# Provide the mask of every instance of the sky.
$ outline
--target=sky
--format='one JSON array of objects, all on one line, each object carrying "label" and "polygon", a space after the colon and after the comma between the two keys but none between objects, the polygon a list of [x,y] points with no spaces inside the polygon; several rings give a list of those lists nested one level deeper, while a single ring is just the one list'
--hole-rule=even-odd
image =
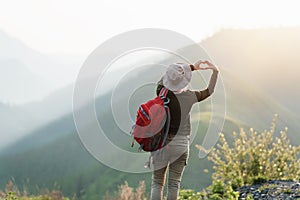
[{"label": "sky", "polygon": [[0,0],[0,30],[4,31],[14,37],[19,39],[29,46],[43,53],[50,54],[87,54],[93,51],[98,45],[112,37],[126,31],[141,28],[158,28],[169,29],[185,35],[197,42],[199,42],[219,30],[225,28],[250,28],[300,26],[300,13],[298,7],[298,1],[291,1],[287,0],[283,1],[254,0],[248,1],[234,0],[211,0],[207,1],[197,0],[178,1],[172,0],[165,0],[161,1],[157,0],[146,1],[140,0],[129,0],[125,1],[117,0],[87,0],[83,1],[69,0],[28,0],[24,1],[18,0]]}]

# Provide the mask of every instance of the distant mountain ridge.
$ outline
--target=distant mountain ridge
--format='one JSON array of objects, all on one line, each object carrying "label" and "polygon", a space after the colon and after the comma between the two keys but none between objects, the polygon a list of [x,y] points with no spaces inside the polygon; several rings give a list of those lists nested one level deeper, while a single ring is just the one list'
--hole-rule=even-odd
[{"label": "distant mountain ridge", "polygon": [[[64,193],[71,196],[75,193],[78,194],[79,199],[88,199],[95,200],[101,198],[105,193],[105,191],[116,187],[127,179],[131,185],[135,185],[139,180],[146,179],[148,188],[150,184],[150,174],[138,174],[134,175],[117,171],[109,168],[95,161],[82,145],[77,135],[71,113],[63,118],[43,127],[10,147],[0,157],[0,176],[2,179],[0,186],[1,188],[12,175],[18,184],[21,184],[24,179],[29,178],[30,182],[30,191],[35,191],[33,185],[37,184],[46,187],[51,188],[54,182],[60,185]],[[221,71],[224,83],[228,89],[227,94],[227,100],[228,112],[225,118],[225,125],[222,131],[228,138],[233,131],[238,131],[239,127],[249,128],[250,126],[256,129],[262,130],[269,127],[274,113],[279,113],[279,128],[289,127],[288,137],[296,142],[300,140],[300,135],[294,134],[296,130],[300,130],[300,126],[286,110],[266,95],[257,91],[246,83],[239,81],[227,71]],[[197,151],[194,145],[201,144],[209,123],[209,112],[200,122],[201,128],[198,130],[197,137],[191,145],[191,154],[182,184],[184,188],[198,189],[208,185],[210,180],[208,174],[203,173],[203,170],[211,167],[211,164],[205,160],[199,160]],[[109,95],[99,98],[96,102],[96,106],[99,120],[109,131],[109,136],[112,142],[115,142],[130,149],[130,139],[111,122],[113,116],[109,114],[110,100]],[[192,123],[198,122],[197,116],[196,112],[192,119]],[[205,105],[210,101],[200,103],[204,107],[200,109],[203,113]],[[117,137],[121,141],[115,141]],[[126,94],[125,90],[121,96]],[[236,82],[240,87],[236,87]],[[15,167],[21,165],[25,167]],[[214,126],[213,121],[210,125]],[[99,144],[101,147],[101,140]]]},{"label": "distant mountain ridge", "polygon": [[70,112],[72,108],[72,98],[73,86],[72,84],[62,87],[62,85],[68,82],[72,82],[79,67],[81,58],[75,59],[78,56],[70,56],[63,60],[60,56],[55,55],[47,56],[29,47],[19,40],[0,30],[0,102],[3,103],[0,107],[0,121],[1,119],[0,133],[3,134],[0,141],[0,150],[29,133],[42,126]]},{"label": "distant mountain ridge", "polygon": [[[7,100],[10,103],[22,103],[40,99],[48,94],[53,91],[74,82],[76,74],[81,64],[83,57],[79,59],[77,58],[81,56],[73,55],[65,56],[65,59],[62,59],[61,56],[55,55],[47,55],[37,51],[24,44],[24,43],[16,38],[12,37],[8,34],[1,30],[0,31],[0,65],[9,68],[19,69],[19,73],[24,72],[25,69],[21,69],[25,67],[36,75],[33,77],[28,77],[29,81],[32,78],[32,82],[37,79],[40,80],[34,84],[39,88],[30,88],[25,91],[29,94],[23,98],[25,99],[14,98],[13,94],[9,95],[12,97]],[[11,77],[12,81],[18,82],[18,84],[26,84],[25,80],[16,79],[10,74],[6,74],[6,71],[1,67],[0,68],[0,74],[6,75]],[[6,85],[3,80],[0,79],[0,85]],[[1,97],[1,93],[0,92],[0,101],[4,101]],[[17,90],[10,93],[16,92],[15,93],[21,92]],[[19,74],[16,70],[13,74]],[[40,95],[40,98],[34,98],[37,96]],[[25,79],[25,75],[27,74],[22,74]],[[30,91],[35,89],[35,92]]]},{"label": "distant mountain ridge", "polygon": [[0,62],[0,78],[1,82],[0,87],[0,99],[2,102],[15,103],[19,103],[32,101],[32,99],[40,99],[48,94],[51,89],[50,83],[46,81],[41,77],[31,71],[22,61],[14,59],[2,59]]},{"label": "distant mountain ridge", "polygon": [[[83,147],[77,135],[71,112],[65,109],[62,117],[42,126],[4,150],[0,156],[0,188],[6,184],[7,180],[13,176],[20,187],[27,179],[31,191],[35,191],[36,184],[52,189],[54,183],[59,185],[64,193],[72,197],[74,193],[81,199],[98,200],[104,195],[105,191],[114,189],[126,180],[136,185],[140,179],[146,179],[148,188],[150,184],[150,174],[128,174],[111,169],[96,161]],[[278,127],[276,131],[288,125],[289,129],[287,134],[293,143],[299,144],[300,138],[299,132],[300,126],[296,112],[286,109],[288,102],[278,103],[276,98],[269,96],[268,89],[274,89],[268,85],[262,85],[257,89],[257,85],[246,77],[251,71],[256,72],[260,68],[250,69],[246,73],[241,66],[251,66],[248,61],[254,58],[259,58],[251,48],[242,49],[240,45],[247,38],[251,38],[252,33],[244,37],[235,35],[235,31],[225,30],[226,34],[221,32],[212,37],[203,42],[203,45],[216,62],[222,64],[220,68],[226,91],[227,110],[223,132],[228,138],[233,131],[237,131],[241,127],[247,128],[252,127],[259,130],[267,129],[270,125],[274,113],[279,114]],[[182,187],[198,190],[210,183],[209,174],[204,174],[203,170],[212,167],[208,161],[198,159],[198,151],[194,148],[194,144],[201,144],[209,123],[210,113],[201,107],[200,111],[205,113],[200,122],[201,129],[198,130],[197,137],[191,145],[191,154],[182,183]],[[129,148],[131,139],[121,132],[111,121],[112,116],[107,112],[111,105],[109,101],[110,96],[106,95],[103,99],[96,101],[96,107],[98,118],[107,121],[102,122],[110,132],[110,136],[113,141],[121,135],[123,136],[120,142],[124,146]],[[60,99],[61,95],[71,91],[71,87],[52,96],[53,100],[49,100],[46,104],[30,105],[38,109],[48,108],[60,102],[59,100],[52,104],[55,99]],[[199,114],[193,113],[192,124],[199,121]],[[0,104],[0,109],[16,109]],[[256,63],[265,62],[269,59],[264,57],[264,61],[252,61]],[[126,95],[126,90],[121,90],[120,96]],[[288,92],[286,98],[291,98],[292,92]],[[262,75],[266,75],[266,71],[260,71]],[[207,105],[210,101],[205,101],[202,105]],[[241,50],[241,57],[236,56]],[[292,79],[298,84],[300,80]],[[297,64],[297,58],[293,61]],[[270,82],[271,86],[276,82]],[[46,111],[38,112],[46,114]],[[228,50],[233,43],[232,49]],[[272,69],[269,65],[267,69]],[[297,104],[293,105],[297,108]]]},{"label": "distant mountain ridge", "polygon": [[40,128],[45,126],[58,120],[62,120],[64,116],[72,111],[72,100],[73,84],[66,87],[56,91],[47,96],[47,98],[40,101],[36,101],[19,106],[0,102],[0,118],[3,122],[0,128],[0,132],[2,136],[0,142],[0,154],[2,149],[8,146],[33,132],[37,131]]},{"label": "distant mountain ridge", "polygon": [[201,42],[201,44],[216,63],[229,70],[237,76],[274,97],[279,102],[298,115],[300,115],[300,108],[299,104],[300,100],[300,86],[299,82],[300,68],[300,58],[299,54],[300,50],[300,27],[292,27],[288,28],[272,28],[243,30],[235,29],[229,29],[221,30],[210,37]]}]

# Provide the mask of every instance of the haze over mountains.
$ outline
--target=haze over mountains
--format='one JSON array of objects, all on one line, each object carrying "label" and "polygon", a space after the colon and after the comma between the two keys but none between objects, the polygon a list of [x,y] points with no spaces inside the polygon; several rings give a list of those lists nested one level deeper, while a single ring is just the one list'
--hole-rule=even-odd
[{"label": "haze over mountains", "polygon": [[72,105],[72,93],[73,87],[72,83],[75,79],[78,71],[83,61],[84,57],[79,55],[46,55],[37,51],[32,49],[16,38],[12,37],[0,30],[0,98],[1,106],[0,111],[1,119],[0,134],[1,132],[0,149],[12,143],[17,139],[23,137],[33,131],[37,128],[46,124],[62,116],[71,111]]},{"label": "haze over mountains", "polygon": [[241,79],[260,89],[275,98],[278,102],[282,104],[292,111],[300,115],[300,107],[298,104],[300,101],[300,86],[299,82],[300,70],[300,58],[299,54],[300,50],[300,28],[274,28],[272,29],[236,30],[222,30],[218,32],[211,37],[206,39],[201,43],[208,52],[214,61],[238,76]]},{"label": "haze over mountains", "polygon": [[[72,114],[72,92],[73,86],[69,85],[54,92],[42,100],[17,106],[0,103],[0,117],[2,125],[0,126],[1,140],[0,147],[8,141],[15,143],[0,151],[0,188],[3,188],[8,180],[13,176],[17,184],[21,185],[27,180],[30,190],[35,191],[36,184],[51,189],[54,183],[58,183],[65,194],[72,196],[74,192],[80,199],[98,200],[107,190],[114,190],[127,179],[132,185],[136,185],[138,181],[145,178],[149,187],[150,174],[135,175],[119,172],[96,162],[82,146],[76,132]],[[299,114],[300,82],[298,78],[300,62],[298,55],[300,48],[300,28],[288,28],[286,29],[230,30],[223,30],[201,42],[201,43],[215,62],[219,64],[226,92],[227,108],[227,114],[223,131],[227,136],[233,131],[238,131],[239,127],[252,127],[256,129],[267,129],[270,125],[271,119],[275,113],[279,114],[279,128],[289,127],[288,136],[294,143],[299,144],[300,136]],[[203,169],[211,167],[209,162],[203,160],[199,161],[194,144],[201,143],[208,126],[210,113],[205,109],[208,102],[203,102],[200,111],[204,113],[199,125],[203,128],[198,130],[197,137],[191,147],[191,156],[182,185],[185,188],[199,189],[209,184],[209,175],[203,173]],[[121,145],[125,147],[130,146],[131,139],[122,133],[116,126],[111,123],[112,117],[108,112],[110,108],[109,94],[105,94],[104,98],[100,98],[96,101],[97,115],[104,123],[111,132],[111,138],[115,143],[116,138],[122,138]],[[17,54],[19,59],[12,59],[13,50],[0,56],[0,62],[10,61],[25,70],[28,76],[42,77],[44,73],[36,73],[29,63],[43,63],[39,53],[35,52],[31,59],[40,61],[29,61],[22,56],[28,55],[26,48],[33,55],[31,50],[16,40],[15,43],[4,43],[9,46],[13,44],[23,49]],[[197,113],[193,113],[193,123],[198,122]],[[120,97],[125,96],[127,91],[121,91]],[[4,79],[0,79],[0,85],[5,85]],[[127,81],[123,86],[127,84],[132,84]],[[133,107],[130,112],[135,112]]]},{"label": "haze over mountains", "polygon": [[4,32],[0,30],[0,91],[1,89],[0,97],[0,101],[12,104],[22,104],[36,100],[40,100],[52,92],[73,82],[74,81],[79,68],[83,61],[83,56],[71,55],[63,55],[64,59],[61,58],[62,55],[46,55],[30,48],[19,40],[8,35]]},{"label": "haze over mountains", "polygon": [[2,59],[0,62],[0,79],[2,84],[0,86],[1,95],[1,99],[3,102],[12,103],[12,99],[16,103],[30,101],[34,99],[38,99],[46,95],[49,91],[51,87],[50,83],[46,81],[36,74],[34,73],[26,66],[20,61],[15,59]]}]

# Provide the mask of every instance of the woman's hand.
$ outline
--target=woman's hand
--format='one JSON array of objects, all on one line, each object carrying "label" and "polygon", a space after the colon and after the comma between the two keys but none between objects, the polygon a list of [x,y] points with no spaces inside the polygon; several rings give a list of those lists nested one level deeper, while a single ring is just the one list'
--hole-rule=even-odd
[{"label": "woman's hand", "polygon": [[203,62],[209,66],[204,68],[207,69],[212,69],[214,71],[218,72],[218,70],[216,66],[210,62],[208,61]]},{"label": "woman's hand", "polygon": [[200,60],[196,62],[193,66],[194,66],[194,70],[204,70],[204,68],[199,65],[206,63],[205,62],[205,61]]},{"label": "woman's hand", "polygon": [[[200,61],[197,61],[194,65],[194,69],[197,70],[203,70],[212,69],[213,71],[217,71],[218,73],[218,71],[217,67],[210,62],[206,60],[207,61],[198,60]],[[201,64],[205,64],[207,66],[203,67],[201,66]]]}]

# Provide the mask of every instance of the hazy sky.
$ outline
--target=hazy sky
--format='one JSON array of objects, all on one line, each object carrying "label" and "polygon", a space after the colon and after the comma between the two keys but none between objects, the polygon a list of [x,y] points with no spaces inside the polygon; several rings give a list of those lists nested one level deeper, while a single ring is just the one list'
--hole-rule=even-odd
[{"label": "hazy sky", "polygon": [[242,1],[223,0],[217,1],[213,0],[205,1],[197,0],[193,1],[157,0],[146,1],[140,0],[94,0],[77,1],[73,0],[28,0],[24,1],[16,0],[0,0],[0,28],[11,35],[17,37],[31,47],[45,53],[88,54],[101,43],[113,36],[123,32],[138,28],[164,28],[179,32],[191,38],[195,41],[199,41],[209,35],[222,28],[251,28],[264,27],[291,26],[300,25],[300,14],[298,5],[299,1],[264,1],[260,0]]}]

